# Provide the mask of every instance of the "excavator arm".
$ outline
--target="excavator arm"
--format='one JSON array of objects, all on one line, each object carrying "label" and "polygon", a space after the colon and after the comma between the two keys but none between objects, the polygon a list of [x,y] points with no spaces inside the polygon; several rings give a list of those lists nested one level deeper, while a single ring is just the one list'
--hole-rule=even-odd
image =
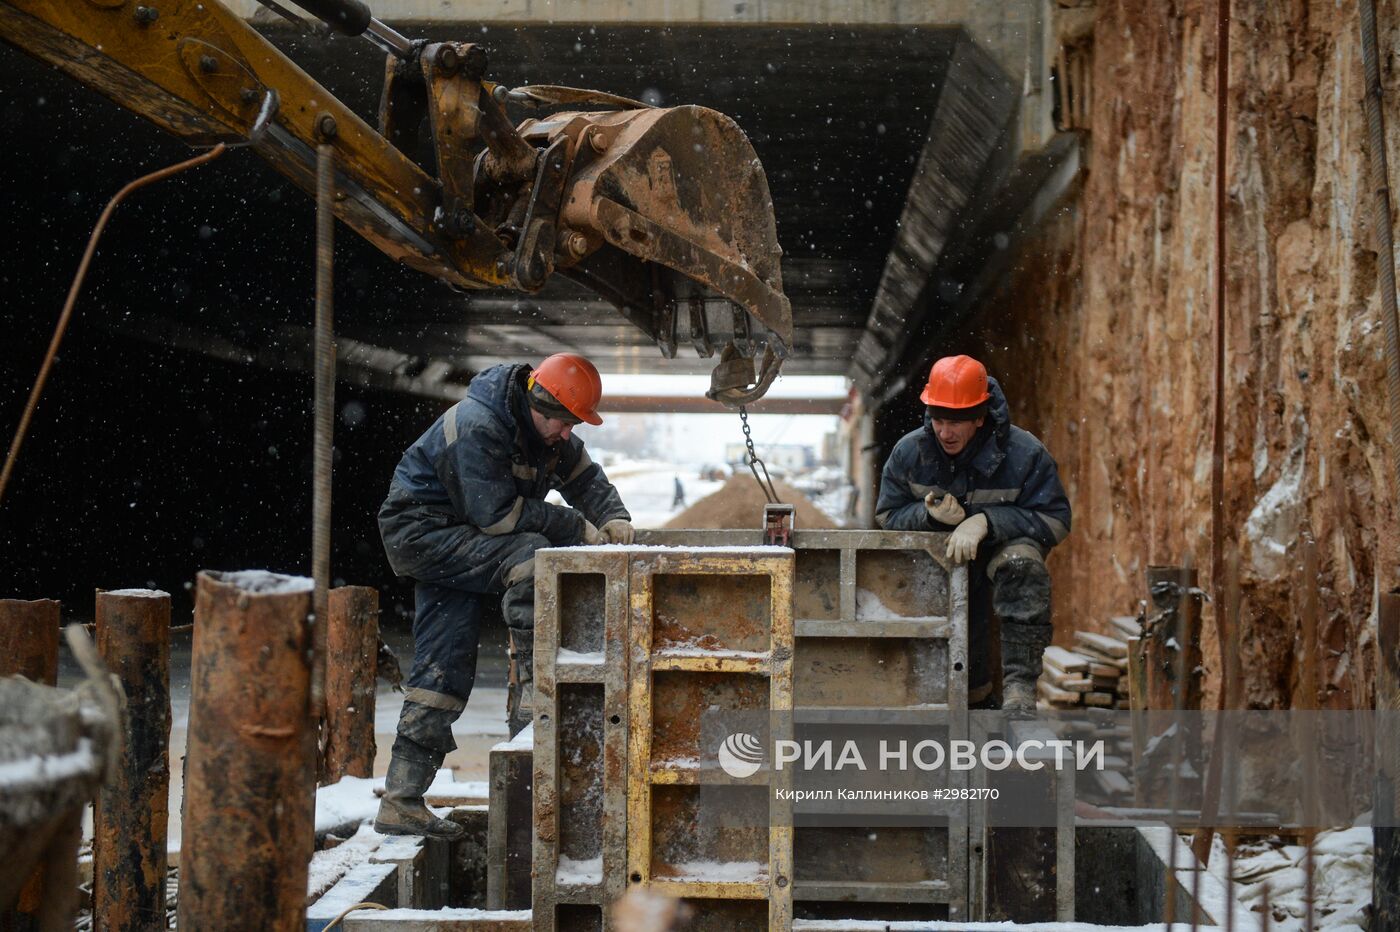
[{"label": "excavator arm", "polygon": [[[49,0],[0,0],[0,37],[198,147],[220,143],[245,144],[307,192],[315,191],[316,147],[327,144],[334,152],[337,217],[391,258],[460,289],[504,288],[536,292],[557,272],[601,294],[657,342],[664,356],[676,355],[679,308],[688,310],[689,338],[700,356],[713,355],[716,337],[725,341],[709,395],[733,406],[761,398],[793,344],[790,306],[782,290],[778,245],[766,177],[746,137],[728,116],[700,107],[656,108],[601,92],[546,86],[511,90],[488,81],[485,49],[469,43],[410,41],[374,19],[361,0],[300,0],[299,4],[339,32],[368,37],[388,52],[377,129],[359,117],[217,0]],[[613,108],[557,112],[516,125],[506,114],[510,102],[530,106]],[[761,346],[764,364],[753,370]]]}]

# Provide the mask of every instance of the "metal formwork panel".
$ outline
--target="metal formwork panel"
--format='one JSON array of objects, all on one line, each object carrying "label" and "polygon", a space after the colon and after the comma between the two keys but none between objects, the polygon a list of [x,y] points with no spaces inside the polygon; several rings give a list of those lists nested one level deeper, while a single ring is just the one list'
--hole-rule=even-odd
[{"label": "metal formwork panel", "polygon": [[[937,533],[798,529],[792,536],[795,559],[792,606],[795,640],[793,674],[794,708],[801,710],[897,709],[947,713],[951,738],[966,738],[968,646],[968,570],[943,559],[946,535]],[[840,903],[943,905],[952,920],[969,918],[969,804],[949,804],[947,829],[796,829],[796,842],[803,855],[796,865],[794,899],[836,917]],[[639,531],[640,543],[686,547],[751,545],[761,542],[761,530],[661,530]],[[946,784],[951,788],[967,788],[966,774],[951,771]],[[871,904],[860,912],[872,919],[881,908]]]},{"label": "metal formwork panel", "polygon": [[[902,904],[925,904],[956,919],[969,917],[968,805],[948,805],[946,826],[903,830],[781,829],[767,839],[770,870],[765,883],[680,883],[652,870],[653,849],[674,842],[665,825],[688,825],[699,812],[698,788],[724,782],[724,774],[692,768],[652,768],[674,750],[678,735],[664,730],[657,749],[654,716],[709,696],[705,705],[767,702],[765,708],[857,710],[883,708],[948,711],[951,737],[965,737],[967,698],[967,571],[941,559],[946,535],[869,531],[797,531],[793,550],[759,550],[761,531],[639,531],[637,547],[577,548],[541,551],[537,558],[534,914],[539,928],[612,928],[611,906],[636,882],[688,899],[723,927],[785,928],[795,899],[813,915],[840,916],[841,903],[859,904],[860,916],[902,918]],[[788,632],[786,653],[767,643],[726,644],[730,600],[742,602],[762,559],[787,561],[786,583],[767,577],[772,623]],[[717,620],[708,630],[656,634],[657,596],[669,613]],[[687,588],[676,580],[708,574],[726,596]],[[767,680],[758,646],[783,658],[778,682]],[[664,813],[659,839],[653,831],[653,812]],[[963,786],[966,778],[954,772],[946,785]],[[792,861],[793,838],[802,856]],[[778,895],[772,912],[763,900]],[[596,848],[578,841],[598,838]]]},{"label": "metal formwork panel", "polygon": [[541,550],[536,556],[536,596],[533,916],[536,930],[611,928],[611,909],[626,891],[626,836],[628,580],[629,552],[612,546],[603,551],[576,548]]},{"label": "metal formwork panel", "polygon": [[[793,552],[785,548],[722,550],[634,551],[630,572],[630,637],[628,767],[628,880],[660,893],[694,902],[700,912],[722,913],[728,927],[790,928],[792,917],[792,829],[788,811],[772,812],[772,806],[788,806],[770,795],[767,770],[740,782],[708,762],[709,755],[700,746],[700,715],[711,708],[737,712],[784,712],[792,709],[792,606]],[[762,806],[760,826],[728,829],[701,825],[702,790],[719,788],[737,806]]]}]

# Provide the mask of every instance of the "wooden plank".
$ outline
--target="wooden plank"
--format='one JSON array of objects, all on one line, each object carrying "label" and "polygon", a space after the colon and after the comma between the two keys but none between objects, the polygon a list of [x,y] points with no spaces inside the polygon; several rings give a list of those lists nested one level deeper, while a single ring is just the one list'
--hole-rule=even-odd
[{"label": "wooden plank", "polygon": [[1111,677],[1115,679],[1119,678],[1125,672],[1117,665],[1095,661],[1090,663],[1088,672],[1091,677]]},{"label": "wooden plank", "polygon": [[1052,645],[1046,649],[1043,659],[1059,669],[1069,673],[1078,673],[1087,672],[1089,661],[1078,655],[1062,647]]},{"label": "wooden plank", "polygon": [[1141,626],[1134,616],[1114,616],[1109,619],[1110,625],[1118,636],[1124,639],[1141,637]]},{"label": "wooden plank", "polygon": [[1111,658],[1125,658],[1127,654],[1127,646],[1125,642],[1116,638],[1090,632],[1075,631],[1073,637],[1079,644]]},{"label": "wooden plank", "polygon": [[1044,697],[1050,702],[1071,705],[1080,704],[1080,693],[1060,689],[1042,680],[1039,685],[1039,689]]},{"label": "wooden plank", "polygon": [[1083,704],[1087,706],[1111,708],[1115,705],[1116,697],[1110,693],[1096,692],[1091,691],[1083,694]]}]

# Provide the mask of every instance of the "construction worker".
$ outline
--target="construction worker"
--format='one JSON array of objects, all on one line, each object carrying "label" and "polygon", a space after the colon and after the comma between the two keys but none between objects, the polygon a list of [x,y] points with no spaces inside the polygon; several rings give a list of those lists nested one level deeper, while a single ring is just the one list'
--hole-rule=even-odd
[{"label": "construction worker", "polygon": [[[578,423],[600,424],[601,379],[592,363],[580,356],[566,353],[550,356],[532,370],[528,365],[496,365],[471,380],[465,398],[450,408],[403,454],[377,519],[389,561],[396,574],[415,580],[414,659],[375,828],[382,833],[460,837],[465,829],[430,812],[422,797],[447,753],[456,748],[451,727],[465,707],[474,681],[483,599],[499,595],[510,641],[511,671],[508,712],[512,737],[532,718],[534,594],[534,555],[539,548],[587,544],[632,544],[634,531],[618,493],[572,431]],[[543,501],[550,490],[557,489],[572,508]]]},{"label": "construction worker", "polygon": [[997,381],[989,377],[983,364],[966,355],[940,358],[933,366],[920,400],[927,406],[923,426],[900,439],[883,469],[876,519],[884,529],[950,532],[945,555],[954,562],[969,562],[969,704],[976,708],[997,708],[989,665],[989,608],[994,608],[1001,622],[1003,684],[999,707],[1017,716],[1033,715],[1042,654],[1051,641],[1050,578],[1044,560],[1050,549],[1068,536],[1071,520],[1070,506],[1051,455],[1036,437],[1010,423],[1007,402]]}]

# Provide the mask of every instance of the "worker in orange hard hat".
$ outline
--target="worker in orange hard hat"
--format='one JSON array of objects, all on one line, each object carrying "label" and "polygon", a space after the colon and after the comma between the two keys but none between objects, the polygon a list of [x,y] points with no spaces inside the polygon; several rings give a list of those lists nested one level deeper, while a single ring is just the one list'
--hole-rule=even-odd
[{"label": "worker in orange hard hat", "polygon": [[1042,654],[1051,641],[1050,580],[1044,557],[1070,532],[1071,512],[1054,460],[1038,438],[1011,424],[1006,400],[998,383],[978,360],[962,355],[937,359],[920,397],[926,408],[923,426],[899,440],[884,467],[876,510],[879,525],[890,530],[947,531],[946,556],[955,562],[970,562],[969,597],[969,704],[984,708],[997,708],[990,669],[990,610],[994,608],[1001,623],[1003,683],[1000,708],[1019,715],[1033,713]]},{"label": "worker in orange hard hat", "polygon": [[[512,737],[532,718],[534,555],[540,547],[633,543],[634,533],[628,512],[599,465],[592,462],[574,428],[581,423],[600,425],[601,378],[591,362],[578,354],[559,353],[536,365],[496,365],[471,380],[465,398],[452,406],[403,454],[377,519],[393,571],[415,581],[414,660],[375,828],[386,833],[460,837],[463,827],[434,815],[422,797],[446,754],[456,747],[451,728],[464,708],[473,687],[483,599],[498,594],[510,638],[511,676],[508,709]],[[547,493],[557,489],[569,506],[544,501]]]}]

